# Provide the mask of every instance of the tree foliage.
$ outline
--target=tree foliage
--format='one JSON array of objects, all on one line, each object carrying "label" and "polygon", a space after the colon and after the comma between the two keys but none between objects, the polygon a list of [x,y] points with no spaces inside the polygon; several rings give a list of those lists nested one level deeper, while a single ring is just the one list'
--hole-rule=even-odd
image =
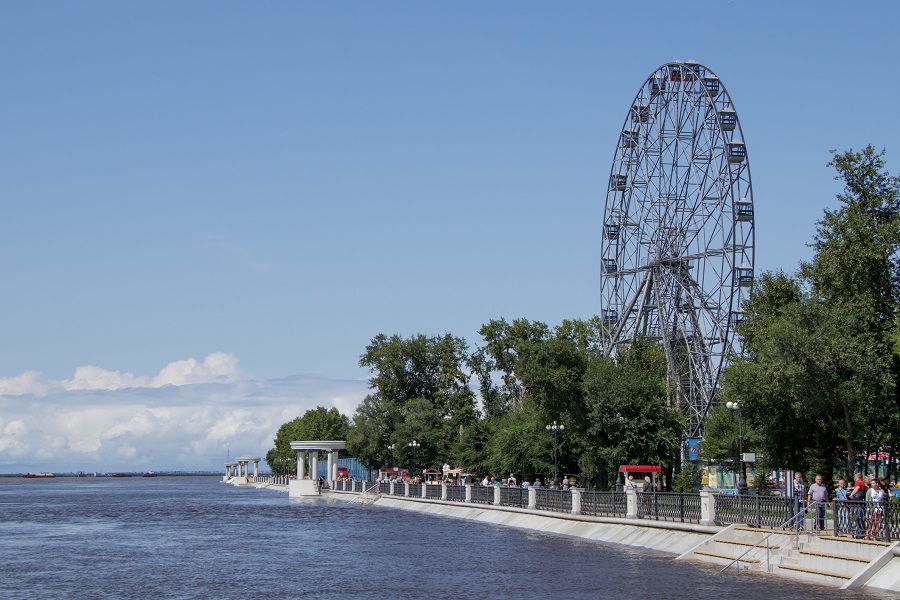
[{"label": "tree foliage", "polygon": [[896,351],[898,307],[900,303],[900,272],[897,259],[900,237],[900,184],[884,170],[883,154],[869,146],[861,152],[836,153],[830,164],[844,185],[838,210],[827,210],[817,225],[813,260],[802,265],[796,278],[782,273],[763,273],[744,307],[746,321],[738,328],[745,341],[745,353],[724,374],[724,398],[739,400],[771,461],[797,469],[826,468],[826,472],[842,463],[849,474],[860,454],[885,446],[896,429],[898,363]]},{"label": "tree foliage", "polygon": [[274,447],[267,452],[265,459],[273,473],[282,475],[296,472],[296,452],[290,448],[290,443],[294,441],[311,440],[342,440],[346,439],[349,427],[349,419],[334,408],[327,409],[321,406],[309,410],[302,416],[283,424],[279,429],[274,440]]}]

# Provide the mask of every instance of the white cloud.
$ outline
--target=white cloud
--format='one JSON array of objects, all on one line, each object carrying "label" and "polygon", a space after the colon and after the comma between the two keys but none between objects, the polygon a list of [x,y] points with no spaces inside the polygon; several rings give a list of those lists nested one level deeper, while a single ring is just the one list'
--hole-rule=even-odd
[{"label": "white cloud", "polygon": [[317,406],[335,407],[349,417],[369,390],[366,380],[337,380],[299,376],[269,381],[242,380],[236,356],[217,352],[200,361],[189,359],[169,363],[155,376],[135,375],[91,366],[78,368],[70,381],[44,381],[34,371],[0,379],[0,472],[59,471],[221,470],[227,456],[246,455],[263,456],[271,446],[279,425]]}]

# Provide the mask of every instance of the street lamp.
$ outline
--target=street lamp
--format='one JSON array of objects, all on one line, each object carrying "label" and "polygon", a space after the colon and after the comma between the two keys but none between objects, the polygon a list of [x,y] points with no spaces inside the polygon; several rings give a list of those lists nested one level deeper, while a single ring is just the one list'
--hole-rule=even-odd
[{"label": "street lamp", "polygon": [[408,447],[412,449],[414,457],[413,458],[413,472],[415,477],[416,469],[416,453],[417,449],[422,445],[415,440],[408,444]]},{"label": "street lamp", "polygon": [[558,485],[558,477],[557,454],[557,437],[559,432],[565,430],[564,425],[558,423],[554,420],[551,424],[546,426],[546,430],[552,433],[554,437],[554,446],[553,450],[554,460],[554,484]]},{"label": "street lamp", "polygon": [[742,430],[742,413],[738,402],[726,402],[726,409],[736,412],[739,422],[739,453],[740,475],[740,480],[738,484],[738,488],[739,492],[743,492],[746,485],[746,476],[745,467],[743,459]]},{"label": "street lamp", "polygon": [[393,471],[394,465],[394,452],[396,448],[396,444],[391,444],[391,445],[387,447],[391,455],[391,468]]}]

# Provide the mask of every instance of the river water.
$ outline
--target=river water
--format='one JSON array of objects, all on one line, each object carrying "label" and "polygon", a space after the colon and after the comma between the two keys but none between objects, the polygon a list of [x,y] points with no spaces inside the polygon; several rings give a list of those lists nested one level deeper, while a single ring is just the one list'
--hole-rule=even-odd
[{"label": "river water", "polygon": [[675,561],[668,555],[605,546],[591,542],[406,511],[322,500],[292,501],[281,491],[227,486],[214,477],[57,478],[50,480],[0,479],[0,597],[5,598],[480,598],[630,598],[881,598],[883,594],[847,592],[746,573],[719,574],[715,567]]}]

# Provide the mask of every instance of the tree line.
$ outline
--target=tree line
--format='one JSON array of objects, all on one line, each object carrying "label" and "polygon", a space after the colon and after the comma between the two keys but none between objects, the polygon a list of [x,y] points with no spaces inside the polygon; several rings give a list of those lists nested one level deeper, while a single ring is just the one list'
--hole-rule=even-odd
[{"label": "tree line", "polygon": [[[288,446],[291,439],[347,439],[349,452],[372,467],[390,466],[439,468],[445,462],[482,474],[550,477],[557,462],[560,474],[577,473],[582,483],[603,489],[613,485],[620,463],[656,464],[679,472],[686,416],[667,401],[665,352],[655,339],[637,339],[611,357],[603,349],[603,322],[595,318],[567,320],[556,326],[526,319],[493,319],[478,329],[483,342],[473,347],[457,335],[377,335],[367,346],[358,363],[370,371],[370,391],[350,419],[322,406],[282,426],[266,460],[275,472],[292,472],[296,461]],[[900,302],[900,181],[885,170],[884,154],[869,146],[861,151],[834,152],[830,165],[844,185],[836,210],[825,210],[811,245],[815,256],[792,273],[773,271],[760,273],[743,308],[745,319],[737,328],[745,349],[724,371],[717,402],[705,421],[703,457],[733,467],[737,465],[738,417],[723,404],[734,400],[742,409],[744,450],[755,450],[765,458],[761,470],[787,468],[809,472],[849,474],[864,467],[868,456],[896,458],[895,445],[900,428],[900,330],[897,313]],[[696,465],[684,465],[680,486],[696,485]],[[565,427],[555,434],[546,427],[553,421]]]}]

